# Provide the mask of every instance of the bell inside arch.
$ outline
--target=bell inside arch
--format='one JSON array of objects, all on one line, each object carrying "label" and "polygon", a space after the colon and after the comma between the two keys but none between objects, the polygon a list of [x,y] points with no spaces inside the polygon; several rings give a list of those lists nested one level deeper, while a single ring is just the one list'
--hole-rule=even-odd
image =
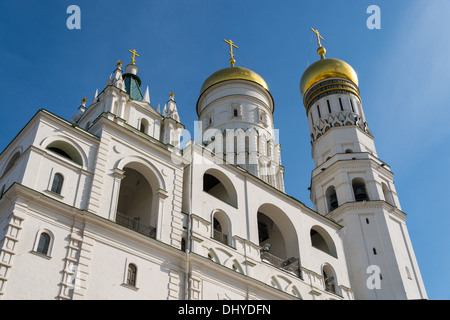
[{"label": "bell inside arch", "polygon": [[333,210],[337,208],[338,206],[338,202],[337,198],[336,193],[332,193],[330,196],[330,209]]},{"label": "bell inside arch", "polygon": [[364,183],[360,182],[356,182],[353,184],[353,188],[355,197],[355,201],[360,201],[369,200]]}]

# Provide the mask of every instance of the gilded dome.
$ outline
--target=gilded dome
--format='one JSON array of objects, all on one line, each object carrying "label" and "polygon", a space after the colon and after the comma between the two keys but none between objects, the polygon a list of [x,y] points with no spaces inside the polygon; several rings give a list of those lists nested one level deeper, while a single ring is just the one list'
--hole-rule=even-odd
[{"label": "gilded dome", "polygon": [[303,97],[307,90],[313,85],[319,81],[324,79],[336,77],[341,78],[347,79],[351,81],[358,87],[358,78],[356,73],[354,69],[347,63],[341,60],[337,59],[329,58],[318,60],[318,61],[309,66],[303,74],[300,83],[300,92]]},{"label": "gilded dome", "polygon": [[202,86],[200,92],[200,96],[207,89],[213,85],[224,81],[231,80],[236,80],[238,79],[251,81],[260,85],[268,91],[269,91],[268,86],[262,77],[253,71],[249,69],[242,67],[233,66],[219,70],[214,73],[206,79]]}]

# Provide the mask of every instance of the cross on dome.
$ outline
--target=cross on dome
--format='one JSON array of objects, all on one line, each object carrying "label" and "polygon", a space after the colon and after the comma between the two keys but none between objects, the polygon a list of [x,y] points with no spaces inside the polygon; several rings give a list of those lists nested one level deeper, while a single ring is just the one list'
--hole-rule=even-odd
[{"label": "cross on dome", "polygon": [[310,29],[316,34],[317,38],[317,42],[319,46],[319,49],[318,47],[317,52],[321,58],[321,59],[325,59],[325,56],[324,56],[326,52],[325,48],[321,45],[320,39],[323,40],[325,39],[320,35],[318,30],[316,30],[311,27]]},{"label": "cross on dome", "polygon": [[237,49],[239,48],[233,43],[234,42],[230,39],[231,40],[225,40],[224,38],[224,42],[225,42],[230,45],[230,51],[229,53],[231,58],[230,58],[229,62],[232,67],[233,67],[236,61],[234,58],[233,49],[233,47]]},{"label": "cross on dome", "polygon": [[132,53],[132,60],[131,64],[135,65],[135,58],[140,56],[138,55],[136,50],[134,48],[133,50],[129,50],[130,53]]}]

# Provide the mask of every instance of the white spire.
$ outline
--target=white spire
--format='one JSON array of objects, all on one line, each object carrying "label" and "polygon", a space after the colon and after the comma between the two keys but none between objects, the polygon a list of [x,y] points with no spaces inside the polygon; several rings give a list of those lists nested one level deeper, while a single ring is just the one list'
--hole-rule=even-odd
[{"label": "white spire", "polygon": [[122,62],[120,61],[118,61],[116,67],[116,68],[113,74],[111,74],[107,82],[107,86],[109,85],[113,85],[122,90],[125,90],[125,85],[123,80],[121,66],[122,68]]},{"label": "white spire", "polygon": [[86,101],[87,101],[86,97],[83,97],[82,100],[81,104],[78,108],[78,112],[72,116],[71,121],[71,122],[75,123],[78,122],[86,110]]},{"label": "white spire", "polygon": [[125,90],[125,86],[122,75],[121,64],[118,63],[116,70],[115,69],[114,74],[113,85],[122,90]]},{"label": "white spire", "polygon": [[98,97],[98,89],[96,89],[93,99],[91,102],[91,104],[95,103],[97,101]]},{"label": "white spire", "polygon": [[149,88],[147,85],[146,91],[144,95],[143,101],[148,103],[150,104]]},{"label": "white spire", "polygon": [[174,99],[174,94],[172,91],[169,96],[169,98],[167,112],[166,116],[178,121],[180,120],[177,109],[175,100]]},{"label": "white spire", "polygon": [[111,74],[107,82],[106,86],[113,85],[113,81],[112,74]]}]

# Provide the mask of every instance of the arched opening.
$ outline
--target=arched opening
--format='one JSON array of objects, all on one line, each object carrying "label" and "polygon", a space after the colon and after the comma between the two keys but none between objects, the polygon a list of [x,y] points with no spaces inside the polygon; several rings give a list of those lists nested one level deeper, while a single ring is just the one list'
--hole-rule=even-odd
[{"label": "arched opening", "polygon": [[127,278],[127,284],[134,287],[136,286],[137,270],[137,269],[136,265],[132,264],[130,264],[128,265]]},{"label": "arched opening", "polygon": [[203,191],[224,202],[236,208],[237,208],[237,194],[235,188],[230,180],[225,174],[218,170],[214,169],[209,169],[204,173],[203,178]]},{"label": "arched opening", "polygon": [[44,255],[48,255],[50,246],[51,238],[49,234],[45,232],[42,232],[39,237],[39,240],[38,245],[35,251]]},{"label": "arched opening", "polygon": [[153,238],[156,238],[156,228],[158,209],[158,202],[155,198],[155,186],[151,186],[153,181],[149,181],[148,177],[144,176],[145,172],[140,164],[128,165],[123,168],[125,177],[122,179],[120,187],[116,218],[117,223]]},{"label": "arched opening", "polygon": [[73,146],[67,142],[58,140],[58,141],[51,142],[46,148],[46,149],[51,151],[75,163],[79,165],[83,165],[83,161],[81,156],[74,146]]},{"label": "arched opening", "polygon": [[258,217],[258,229],[259,245],[272,254],[282,259],[286,259],[286,245],[281,231],[271,218],[270,218],[263,213],[258,212],[257,219]]},{"label": "arched opening", "polygon": [[369,200],[369,198],[366,189],[365,183],[363,179],[359,178],[356,178],[352,180],[352,186],[354,194],[355,200],[356,201],[362,201]]},{"label": "arched opening", "polygon": [[324,280],[325,291],[331,292],[333,293],[337,293],[336,288],[337,290],[337,283],[334,270],[333,269],[330,265],[326,264],[325,264],[322,269],[322,273]]},{"label": "arched opening", "polygon": [[63,176],[59,173],[56,173],[54,176],[52,184],[51,191],[57,194],[61,194],[63,184],[64,180]]},{"label": "arched opening", "polygon": [[318,226],[313,226],[310,231],[310,233],[311,245],[317,249],[318,249],[336,258],[337,258],[337,254],[336,249],[334,242],[329,234],[322,227]]},{"label": "arched opening", "polygon": [[382,189],[385,201],[391,205],[394,205],[393,198],[391,192],[388,187],[385,183],[382,183]]},{"label": "arched opening", "polygon": [[149,123],[146,119],[142,118],[140,124],[140,129],[139,127],[140,132],[147,134],[148,132]]},{"label": "arched opening", "polygon": [[277,267],[293,272],[298,276],[300,276],[300,268],[298,238],[295,228],[290,220],[282,210],[272,204],[263,204],[258,210],[257,217],[259,244],[262,248],[261,253],[261,259],[265,260]]},{"label": "arched opening", "polygon": [[213,232],[212,237],[216,240],[221,242],[222,243],[229,245],[230,236],[231,232],[231,228],[229,220],[227,216],[224,212],[220,211],[216,211],[213,215]]},{"label": "arched opening", "polygon": [[6,166],[2,175],[3,176],[15,165],[21,154],[18,150],[11,158]]},{"label": "arched opening", "polygon": [[335,210],[338,206],[338,202],[336,193],[335,188],[334,186],[329,186],[326,191],[326,195],[327,203],[329,211],[331,211]]}]

